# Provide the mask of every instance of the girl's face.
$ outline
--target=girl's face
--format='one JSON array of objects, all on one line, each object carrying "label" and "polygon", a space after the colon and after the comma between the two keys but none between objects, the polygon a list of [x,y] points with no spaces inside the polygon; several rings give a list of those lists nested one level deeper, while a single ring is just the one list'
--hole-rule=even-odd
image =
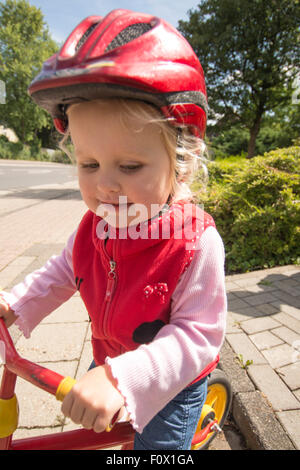
[{"label": "girl's face", "polygon": [[70,134],[73,141],[77,163],[80,190],[84,201],[90,210],[104,218],[109,224],[119,227],[133,225],[153,217],[167,201],[171,191],[171,171],[170,158],[163,143],[159,126],[153,123],[142,125],[136,119],[130,118],[124,126],[119,118],[118,104],[101,104],[92,102],[71,106],[68,112]]}]

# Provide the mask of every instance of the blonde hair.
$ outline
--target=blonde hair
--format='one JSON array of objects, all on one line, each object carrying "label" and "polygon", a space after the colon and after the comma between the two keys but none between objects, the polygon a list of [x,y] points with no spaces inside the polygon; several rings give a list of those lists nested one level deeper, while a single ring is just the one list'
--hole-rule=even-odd
[{"label": "blonde hair", "polygon": [[[206,146],[203,140],[193,135],[186,126],[172,125],[172,118],[165,118],[157,108],[147,103],[137,100],[118,98],[109,98],[105,99],[93,100],[101,105],[112,105],[112,100],[114,100],[113,109],[119,109],[119,117],[122,123],[125,127],[129,119],[133,119],[141,124],[141,128],[148,124],[153,123],[159,126],[163,142],[170,158],[172,179],[171,186],[171,202],[182,200],[193,202],[195,196],[191,189],[191,185],[196,175],[201,181],[204,187],[206,185],[208,176],[206,164],[208,160],[208,154]],[[72,162],[75,163],[75,158],[67,146],[67,142],[70,136],[69,129],[59,144],[60,148],[67,154]],[[70,106],[75,106],[80,105],[80,102]]]}]

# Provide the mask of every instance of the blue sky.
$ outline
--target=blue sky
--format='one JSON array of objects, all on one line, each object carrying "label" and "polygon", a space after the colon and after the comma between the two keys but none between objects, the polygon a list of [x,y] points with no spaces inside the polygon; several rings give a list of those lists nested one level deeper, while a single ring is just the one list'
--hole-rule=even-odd
[{"label": "blue sky", "polygon": [[52,38],[59,42],[63,41],[77,24],[85,17],[91,15],[97,15],[104,16],[112,10],[118,8],[123,8],[145,13],[149,13],[164,19],[176,27],[180,19],[186,20],[188,18],[187,14],[188,10],[196,8],[200,0],[102,0],[29,0],[30,4],[40,8],[49,27]]}]

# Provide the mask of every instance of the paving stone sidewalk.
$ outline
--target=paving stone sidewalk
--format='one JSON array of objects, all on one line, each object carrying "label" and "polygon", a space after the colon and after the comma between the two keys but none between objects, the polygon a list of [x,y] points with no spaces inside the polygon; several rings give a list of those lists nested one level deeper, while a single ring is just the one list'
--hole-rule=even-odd
[{"label": "paving stone sidewalk", "polygon": [[[227,276],[226,281],[228,297],[228,320],[226,340],[226,345],[231,348],[239,365],[245,370],[255,388],[265,400],[273,414],[277,419],[294,447],[300,450],[300,267],[292,265],[252,272],[247,274]],[[292,448],[289,441],[277,442],[277,449],[285,449]],[[265,436],[269,441],[274,438],[277,430],[280,438],[280,429],[277,425],[270,430],[271,436]],[[256,412],[254,404],[253,414]]]},{"label": "paving stone sidewalk", "polygon": [[[240,275],[226,276],[228,298],[228,320],[226,341],[223,348],[220,367],[224,369],[232,382],[234,391],[233,414],[251,449],[300,449],[300,266],[284,266]],[[25,195],[19,192],[2,192],[0,200],[0,288],[8,290],[30,272],[42,266],[50,256],[60,253],[68,237],[75,229],[85,210],[75,183],[71,182],[62,185],[30,188]],[[64,375],[79,377],[87,370],[92,356],[90,336],[90,326],[80,297],[76,295],[45,319],[33,332],[30,339],[25,340],[16,327],[10,328],[18,351],[28,359],[42,364]],[[26,437],[38,434],[45,434],[75,428],[69,421],[64,421],[59,404],[52,396],[19,379],[16,390],[21,410],[19,428],[15,434],[16,438]]]}]

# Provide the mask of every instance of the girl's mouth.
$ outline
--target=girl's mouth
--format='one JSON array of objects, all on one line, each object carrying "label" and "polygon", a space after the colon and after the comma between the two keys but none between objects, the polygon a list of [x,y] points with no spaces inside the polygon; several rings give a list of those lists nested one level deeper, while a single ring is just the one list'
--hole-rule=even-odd
[{"label": "girl's mouth", "polygon": [[108,205],[112,206],[116,209],[123,208],[128,208],[134,203],[128,202],[121,202],[114,203],[116,202],[99,201],[100,204],[103,205]]}]

